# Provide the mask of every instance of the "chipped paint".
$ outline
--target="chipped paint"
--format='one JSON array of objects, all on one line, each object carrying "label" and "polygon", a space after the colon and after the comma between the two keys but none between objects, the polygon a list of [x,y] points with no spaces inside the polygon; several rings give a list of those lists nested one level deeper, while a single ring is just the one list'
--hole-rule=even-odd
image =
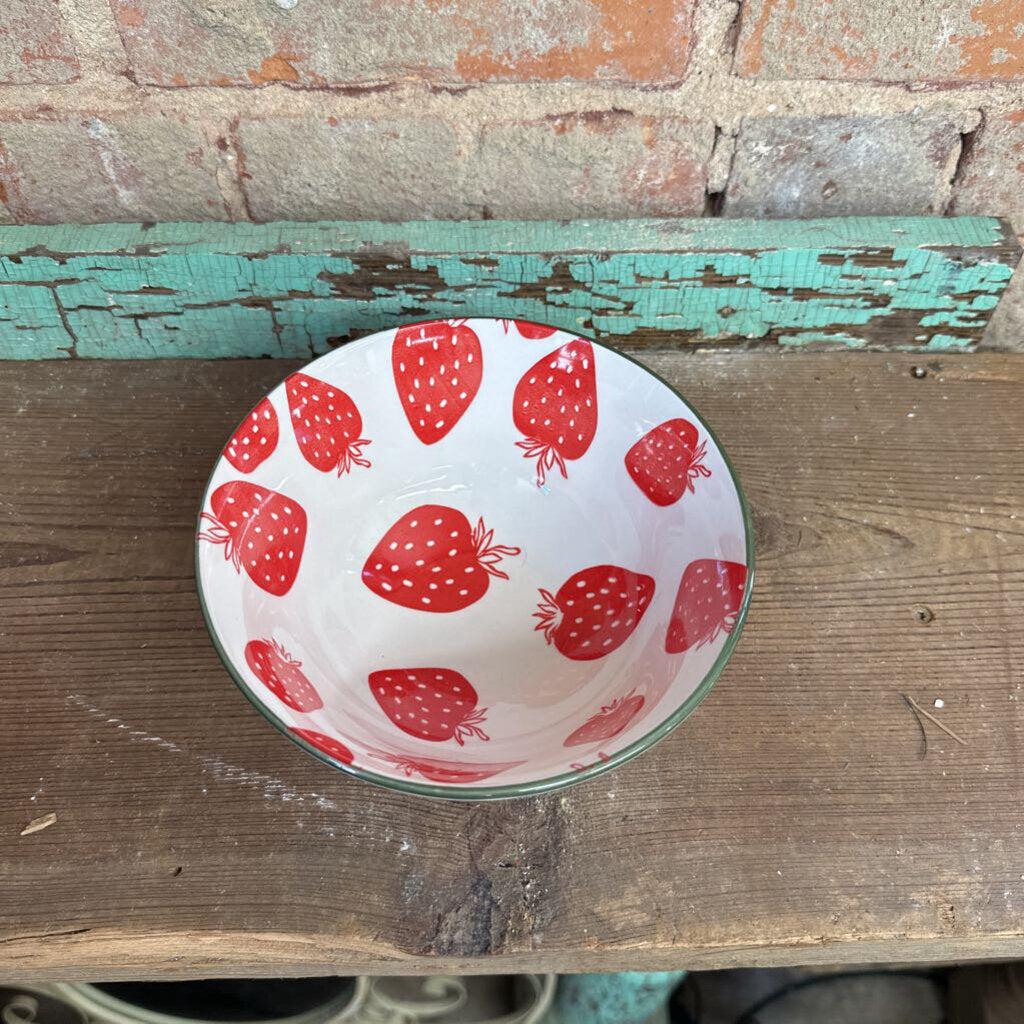
[{"label": "chipped paint", "polygon": [[749,342],[904,348],[976,344],[1010,276],[1019,250],[1001,222],[991,218],[853,218],[802,222],[695,220],[555,223],[527,222],[243,224],[116,225],[0,228],[0,330],[0,358],[95,358],[306,356],[318,354],[353,337],[415,319],[480,315],[533,319],[638,346]]},{"label": "chipped paint", "polygon": [[1024,10],[1020,3],[1003,0],[983,0],[969,11],[976,33],[959,38],[962,77],[973,79],[1014,79],[1024,75],[1024,52],[1021,45],[1021,38],[1024,33]]},{"label": "chipped paint", "polygon": [[927,343],[926,349],[936,351],[952,351],[963,350],[969,348],[971,344],[971,339],[967,337],[948,335],[939,333],[931,336]]},{"label": "chipped paint", "polygon": [[646,0],[642,5],[625,0],[514,0],[497,6],[490,0],[407,0],[401,3],[319,4],[280,0],[239,0],[200,3],[195,0],[111,0],[132,74],[139,83],[167,86],[180,74],[189,85],[288,83],[299,88],[347,88],[417,81],[432,84],[514,80],[673,83],[684,79],[693,47],[694,0]]},{"label": "chipped paint", "polygon": [[248,69],[247,74],[251,82],[255,85],[262,85],[275,82],[298,82],[300,78],[298,71],[292,63],[303,59],[302,55],[276,53],[263,59],[259,69]]},{"label": "chipped paint", "polygon": [[[675,0],[648,0],[642,5],[632,5],[626,0],[591,0],[585,5],[577,5],[568,17],[563,3],[557,4],[552,17],[541,21],[534,46],[520,46],[518,50],[503,48],[493,37],[500,20],[481,20],[473,26],[473,44],[456,54],[455,70],[466,81],[513,79],[550,80],[592,78],[613,78],[642,82],[681,79],[685,73],[689,54],[692,5]],[[595,23],[578,43],[565,37],[573,24],[585,24],[591,17]],[[522,35],[522,25],[518,25],[516,35]]]},{"label": "chipped paint", "polygon": [[1019,0],[971,0],[961,3],[927,3],[914,5],[846,0],[744,0],[735,69],[742,76],[778,80],[855,80],[875,82],[900,81],[930,83],[1017,80],[1024,74],[1024,53],[1020,45],[1024,29],[1024,9]]}]

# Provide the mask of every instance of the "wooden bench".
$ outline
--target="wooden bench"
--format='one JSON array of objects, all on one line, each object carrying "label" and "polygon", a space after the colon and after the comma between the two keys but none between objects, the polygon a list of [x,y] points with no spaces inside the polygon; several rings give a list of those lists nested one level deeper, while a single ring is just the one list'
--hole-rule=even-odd
[{"label": "wooden bench", "polygon": [[[337,302],[365,317],[412,318],[400,302],[364,266],[319,300],[270,293],[222,298],[224,332],[186,297],[228,273],[219,255],[171,247],[177,268],[113,243],[162,228],[1,229],[4,312],[0,393],[0,976],[14,980],[358,973],[645,970],[751,965],[1015,957],[1024,951],[1024,845],[1020,809],[1024,770],[1024,359],[1011,354],[969,352],[1017,255],[995,221],[917,221],[915,246],[946,269],[906,269],[913,255],[891,246],[889,278],[866,274],[858,302],[816,297],[786,269],[772,286],[806,306],[804,327],[774,322],[763,336],[844,334],[869,347],[884,343],[913,351],[730,351],[663,295],[631,332],[590,323],[682,390],[713,426],[732,457],[754,508],[759,573],[745,635],[720,681],[698,712],[657,748],[595,782],[537,799],[470,806],[404,797],[343,777],[283,741],[228,680],[202,625],[192,574],[193,520],[210,465],[243,412],[299,361],[208,358],[222,354],[320,351]],[[570,289],[581,262],[566,255],[567,270],[532,293],[475,300],[468,284],[461,310],[554,320],[610,288]],[[815,267],[882,267],[878,236],[823,264],[819,223]],[[237,226],[239,282],[281,272],[244,247],[262,228]],[[729,246],[711,246],[713,222],[662,228],[668,240],[698,230],[720,277]],[[311,340],[298,345],[286,305],[294,301],[310,316]],[[916,293],[913,307],[892,304],[922,273],[946,284]],[[699,287],[752,292],[746,271]],[[904,693],[958,735],[963,745],[909,709]],[[201,359],[86,359],[87,355],[140,356],[145,350]],[[117,290],[110,276],[134,262],[142,276]],[[179,318],[154,335],[143,321]],[[27,825],[50,814],[54,823],[21,836]],[[160,315],[117,313],[135,302]],[[830,302],[835,319],[808,325]],[[974,291],[948,288],[970,272]],[[975,245],[951,245],[954,228]]]}]

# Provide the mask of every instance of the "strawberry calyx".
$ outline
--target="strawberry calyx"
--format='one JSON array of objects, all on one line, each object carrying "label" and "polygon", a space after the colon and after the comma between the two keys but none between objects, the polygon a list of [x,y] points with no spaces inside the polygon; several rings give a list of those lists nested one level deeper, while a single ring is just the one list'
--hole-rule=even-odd
[{"label": "strawberry calyx", "polygon": [[224,545],[224,552],[225,560],[230,560],[237,572],[241,572],[241,565],[240,554],[233,544],[231,532],[211,513],[203,512],[200,517],[200,521],[210,523],[208,528],[197,533],[197,539],[204,540],[217,545]]},{"label": "strawberry calyx", "polygon": [[372,464],[369,459],[362,457],[362,448],[372,443],[370,439],[359,438],[349,441],[339,460],[337,471],[338,478],[349,471],[354,464],[368,469]]},{"label": "strawberry calyx", "polygon": [[472,532],[472,540],[479,565],[489,574],[495,577],[507,580],[509,575],[496,567],[504,557],[511,557],[519,555],[522,550],[518,547],[499,545],[492,545],[493,535],[493,530],[487,530],[481,517]]},{"label": "strawberry calyx", "polygon": [[700,444],[693,452],[692,459],[688,469],[685,484],[686,490],[692,493],[694,492],[694,487],[693,483],[697,478],[702,477],[707,478],[711,476],[711,472],[709,468],[703,464],[703,460],[706,455],[706,440],[700,442]]},{"label": "strawberry calyx", "polygon": [[539,631],[543,630],[546,642],[550,645],[553,641],[553,637],[561,623],[563,611],[552,594],[545,589],[539,587],[539,592],[543,600],[538,605],[538,611],[533,613],[533,617],[538,618],[539,622],[535,625],[534,630]]},{"label": "strawberry calyx", "polygon": [[485,721],[486,708],[478,708],[466,717],[455,729],[453,734],[457,743],[462,746],[466,738],[475,738],[485,741],[489,741],[490,737],[478,726]]},{"label": "strawberry calyx", "polygon": [[376,756],[381,760],[392,764],[403,771],[406,777],[411,777],[413,773],[421,770],[419,763],[410,758],[388,754],[377,754]]},{"label": "strawberry calyx", "polygon": [[514,443],[524,451],[523,458],[537,458],[537,486],[542,488],[545,482],[547,471],[557,466],[563,478],[567,478],[567,471],[564,458],[551,445],[534,438],[529,438]]},{"label": "strawberry calyx", "polygon": [[302,662],[288,653],[281,643],[275,639],[271,639],[270,644],[281,660],[290,666],[297,668],[301,667]]},{"label": "strawberry calyx", "polygon": [[616,698],[608,705],[600,708],[600,714],[605,715],[618,711],[622,706],[634,696],[635,692],[635,687],[622,697]]},{"label": "strawberry calyx", "polygon": [[706,631],[705,635],[698,639],[695,646],[700,647],[707,643],[713,642],[721,633],[731,634],[737,619],[738,611],[734,610],[725,614],[720,621],[714,623],[710,629]]}]

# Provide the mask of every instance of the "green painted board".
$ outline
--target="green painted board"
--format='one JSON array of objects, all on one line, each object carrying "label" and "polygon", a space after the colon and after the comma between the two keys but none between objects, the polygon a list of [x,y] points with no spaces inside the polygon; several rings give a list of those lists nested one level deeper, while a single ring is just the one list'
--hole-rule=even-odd
[{"label": "green painted board", "polygon": [[363,222],[16,226],[0,227],[0,359],[311,356],[356,336],[416,319],[481,315],[534,319],[629,345],[779,344],[789,346],[962,349],[976,345],[1021,255],[1007,224],[994,218],[853,218],[805,221],[705,220],[539,222]]}]

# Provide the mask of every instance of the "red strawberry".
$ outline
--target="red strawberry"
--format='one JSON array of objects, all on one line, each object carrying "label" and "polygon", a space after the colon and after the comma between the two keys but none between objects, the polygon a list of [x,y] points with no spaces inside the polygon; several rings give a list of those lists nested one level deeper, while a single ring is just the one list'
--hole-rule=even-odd
[{"label": "red strawberry", "polygon": [[432,612],[454,612],[473,604],[487,592],[490,576],[508,580],[508,575],[496,567],[503,557],[521,554],[519,548],[491,544],[493,532],[486,529],[481,518],[473,530],[464,514],[453,508],[436,505],[423,505],[405,514],[387,532],[367,559],[361,574],[365,585],[382,598],[405,607]]},{"label": "red strawberry", "polygon": [[700,559],[690,563],[682,575],[666,637],[665,650],[669,653],[678,653],[713,641],[721,632],[732,633],[743,598],[747,575],[747,567],[739,563],[709,559]]},{"label": "red strawberry", "polygon": [[477,709],[478,695],[465,677],[455,670],[436,668],[378,670],[369,675],[369,687],[382,709],[397,727],[411,735],[424,740],[442,742],[454,738],[461,747],[465,738],[474,737],[485,741],[490,739],[479,726],[483,723],[486,709]]},{"label": "red strawberry", "polygon": [[679,500],[686,491],[694,492],[693,481],[698,477],[710,477],[711,473],[702,461],[706,453],[706,442],[698,442],[698,432],[695,426],[685,419],[678,418],[667,421],[652,429],[633,445],[625,457],[625,465],[631,477],[644,494],[656,505],[667,506]]},{"label": "red strawberry", "polygon": [[468,763],[420,757],[414,758],[398,755],[380,753],[375,756],[402,769],[407,777],[416,772],[428,780],[441,783],[468,784],[483,781],[526,762],[521,761],[500,763]]},{"label": "red strawberry", "polygon": [[462,322],[437,320],[398,329],[392,346],[392,361],[397,392],[411,428],[423,444],[434,444],[448,434],[470,406],[480,386],[483,366],[482,350],[478,336]]},{"label": "red strawberry", "polygon": [[361,457],[361,449],[372,442],[359,436],[362,429],[361,415],[349,395],[340,389],[302,373],[293,373],[285,382],[293,428],[298,445],[306,462],[322,472],[329,472],[336,468],[338,476],[349,471],[353,464],[365,467],[372,465],[369,460]]},{"label": "red strawberry", "polygon": [[281,493],[243,481],[230,481],[217,488],[210,500],[212,514],[203,512],[200,519],[210,524],[197,538],[225,546],[225,558],[231,560],[238,572],[244,563],[246,572],[257,586],[276,596],[285,595],[294,583],[299,567],[307,532],[306,514],[298,503]]},{"label": "red strawberry", "polygon": [[597,565],[577,572],[564,583],[555,596],[545,589],[539,589],[543,600],[534,616],[540,620],[534,630],[542,630],[548,643],[553,643],[558,651],[572,660],[590,660],[605,656],[619,647],[632,634],[650,603],[655,590],[655,579],[614,565]]},{"label": "red strawberry", "polygon": [[518,383],[514,393],[513,416],[515,426],[527,439],[515,444],[524,450],[524,458],[537,458],[537,486],[543,485],[547,471],[557,465],[563,477],[567,477],[565,460],[577,460],[586,453],[596,433],[598,417],[594,355],[591,343],[576,338],[545,356],[526,372]]},{"label": "red strawberry", "polygon": [[600,711],[594,715],[567,737],[563,744],[565,746],[588,744],[612,738],[623,732],[643,707],[645,698],[630,691],[626,696],[614,700],[611,704],[601,707]]},{"label": "red strawberry", "polygon": [[277,445],[279,432],[277,413],[268,398],[264,398],[249,414],[233,435],[224,451],[224,456],[234,468],[243,473],[249,473],[273,453]]},{"label": "red strawberry", "polygon": [[312,712],[322,707],[323,703],[318,693],[301,670],[301,662],[291,657],[276,640],[254,640],[247,644],[244,652],[245,660],[258,679],[286,705],[299,712]]},{"label": "red strawberry", "polygon": [[514,323],[521,336],[529,340],[537,340],[547,338],[556,332],[557,328],[539,324],[530,321],[522,320],[513,320],[503,319],[502,321],[506,333],[508,332],[509,322]]},{"label": "red strawberry", "polygon": [[333,759],[346,764],[352,764],[354,758],[352,752],[342,743],[336,739],[314,730],[298,728],[290,728],[291,732],[300,737]]}]

